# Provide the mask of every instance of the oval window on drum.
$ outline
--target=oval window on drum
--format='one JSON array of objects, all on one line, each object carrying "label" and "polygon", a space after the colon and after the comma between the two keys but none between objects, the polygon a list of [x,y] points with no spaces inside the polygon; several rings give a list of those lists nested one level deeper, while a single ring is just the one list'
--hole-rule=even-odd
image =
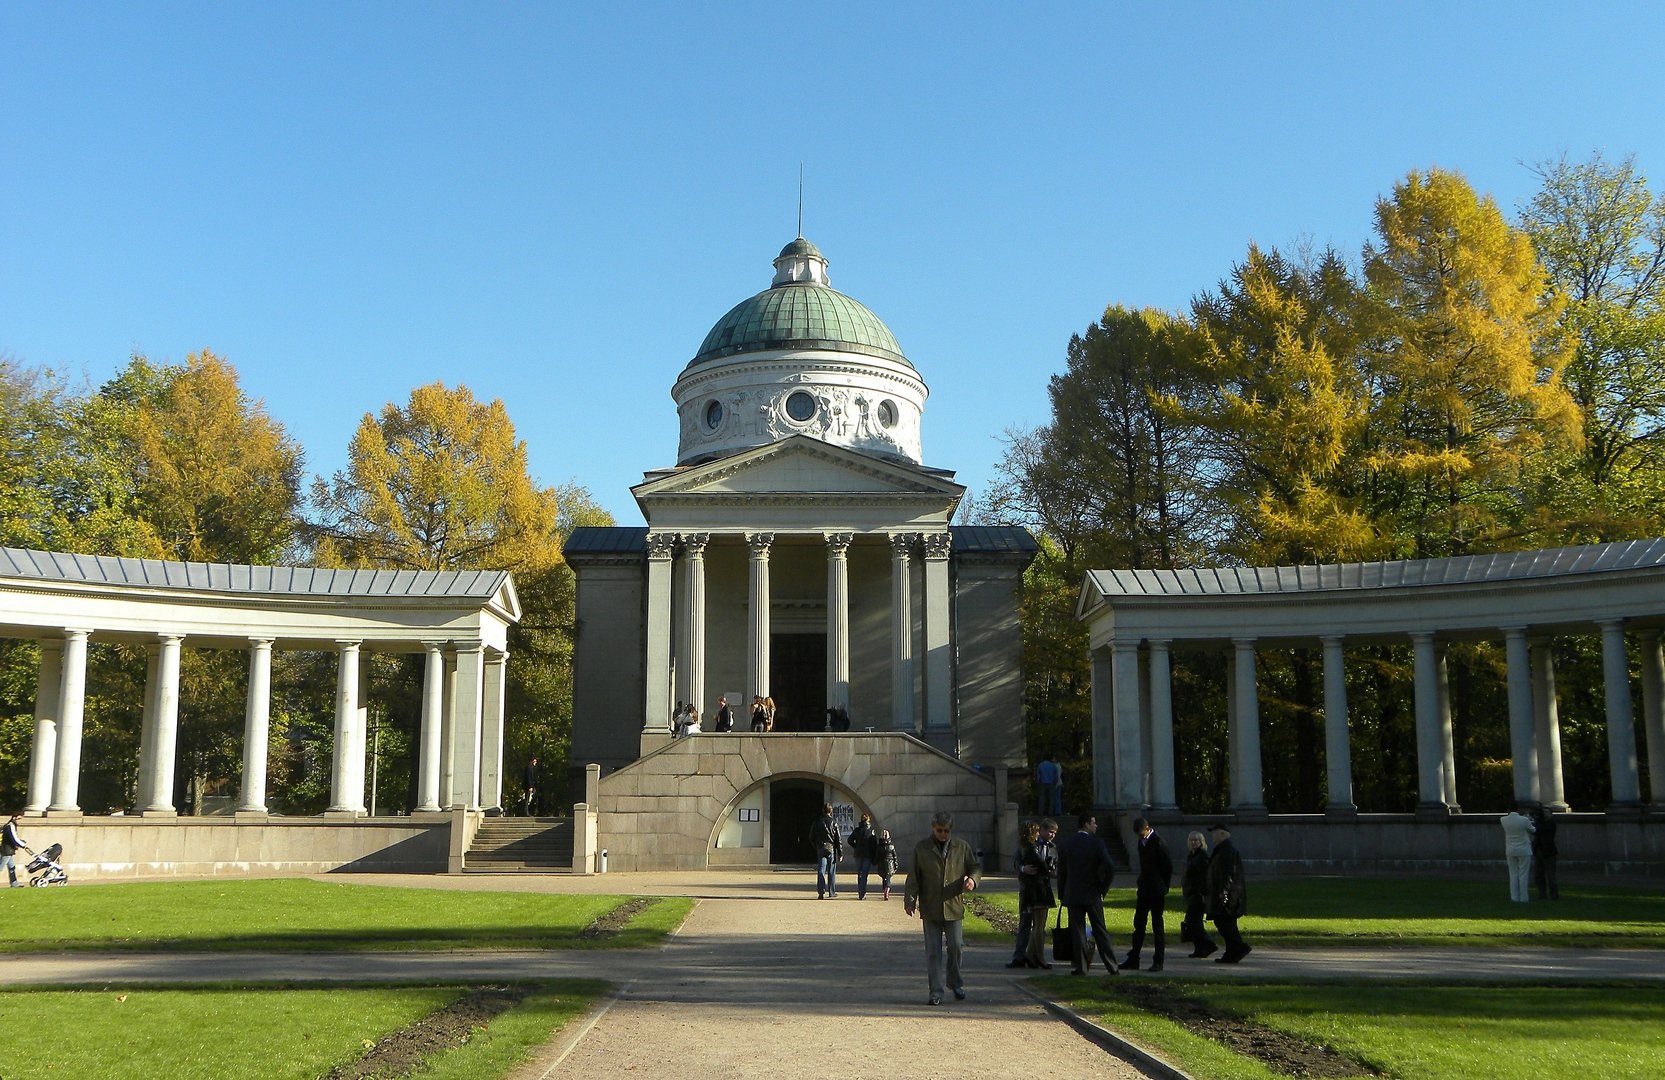
[{"label": "oval window on drum", "polygon": [[708,429],[714,431],[720,427],[724,414],[723,407],[719,401],[713,400],[708,403],[705,412],[705,423]]},{"label": "oval window on drum", "polygon": [[894,427],[898,419],[898,410],[893,400],[885,399],[880,404],[878,410],[878,418],[881,425],[886,429]]},{"label": "oval window on drum", "polygon": [[788,416],[793,420],[799,422],[807,421],[815,415],[816,409],[816,403],[814,397],[808,392],[800,390],[790,394],[786,400],[785,407]]}]

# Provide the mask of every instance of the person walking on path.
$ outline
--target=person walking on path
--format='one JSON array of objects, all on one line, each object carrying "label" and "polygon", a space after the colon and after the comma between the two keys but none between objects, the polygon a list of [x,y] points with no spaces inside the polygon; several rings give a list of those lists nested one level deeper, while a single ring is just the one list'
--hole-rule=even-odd
[{"label": "person walking on path", "polygon": [[9,878],[9,887],[21,887],[17,875],[15,855],[20,848],[32,856],[36,853],[23,841],[18,832],[18,823],[22,818],[22,812],[14,812],[0,831],[0,863],[3,863]]},{"label": "person walking on path", "polygon": [[522,812],[524,816],[534,816],[536,805],[538,782],[538,758],[534,755],[528,760],[523,770],[523,777]]},{"label": "person walking on path", "polygon": [[1062,770],[1060,765],[1047,756],[1036,766],[1035,777],[1038,787],[1037,814],[1056,817],[1062,814],[1061,795],[1063,783]]},{"label": "person walking on path", "polygon": [[894,843],[888,830],[880,829],[875,840],[875,857],[876,869],[883,886],[882,900],[890,899],[893,878],[899,869],[899,857]]},{"label": "person walking on path", "polygon": [[1499,821],[1505,836],[1505,851],[1509,877],[1511,901],[1525,903],[1530,901],[1530,877],[1535,829],[1531,820],[1517,810],[1513,810]]},{"label": "person walking on path", "polygon": [[1053,842],[1057,832],[1057,823],[1047,818],[1037,826],[1030,844],[1024,845],[1022,873],[1020,877],[1020,903],[1030,922],[1030,933],[1025,943],[1024,965],[1031,968],[1049,969],[1052,965],[1044,959],[1047,918],[1056,903],[1053,880],[1057,873],[1057,854]]},{"label": "person walking on path", "polygon": [[1229,828],[1222,822],[1210,826],[1213,848],[1210,858],[1208,874],[1208,915],[1215,923],[1225,943],[1225,951],[1214,962],[1235,964],[1241,961],[1252,949],[1243,939],[1238,928],[1239,919],[1246,914],[1246,878],[1242,859],[1231,839]]},{"label": "person walking on path", "polygon": [[1074,963],[1071,975],[1084,975],[1092,959],[1085,926],[1091,923],[1092,947],[1096,947],[1108,975],[1119,974],[1110,936],[1104,924],[1103,897],[1113,880],[1114,866],[1108,851],[1096,834],[1098,826],[1095,814],[1087,813],[1080,816],[1078,832],[1062,844],[1059,851],[1059,891],[1061,900],[1068,912]]},{"label": "person walking on path", "polygon": [[1147,916],[1151,925],[1153,937],[1153,958],[1148,970],[1154,972],[1163,970],[1165,951],[1165,908],[1172,881],[1173,864],[1165,843],[1145,818],[1137,816],[1132,824],[1139,837],[1138,848],[1139,868],[1136,889],[1136,903],[1130,949],[1122,965],[1124,969],[1139,970],[1142,945],[1146,934]]},{"label": "person walking on path", "polygon": [[1210,857],[1206,839],[1201,832],[1193,831],[1187,837],[1187,861],[1182,880],[1182,894],[1186,907],[1181,929],[1181,942],[1189,941],[1193,946],[1192,958],[1205,958],[1217,950],[1217,945],[1207,933],[1205,919],[1207,900],[1207,876]]},{"label": "person walking on path", "polygon": [[977,888],[982,872],[975,853],[967,842],[952,835],[953,815],[940,811],[932,816],[932,835],[921,841],[914,849],[907,878],[904,905],[905,913],[911,917],[917,911],[923,923],[930,1006],[942,1004],[945,986],[958,1001],[966,998],[961,969],[965,894]]},{"label": "person walking on path", "polygon": [[812,827],[811,844],[816,858],[817,888],[817,899],[836,898],[836,879],[837,865],[842,856],[842,844],[837,826],[832,816],[832,806],[824,803],[821,816]]},{"label": "person walking on path", "polygon": [[850,848],[856,860],[856,870],[858,878],[858,900],[864,899],[868,889],[868,882],[874,866],[875,848],[877,837],[870,814],[863,814],[858,825],[851,833],[849,839]]},{"label": "person walking on path", "polygon": [[1018,919],[1012,956],[1005,967],[1012,968],[1028,967],[1027,954],[1033,920],[1030,906],[1026,896],[1025,874],[1035,872],[1028,864],[1032,861],[1032,847],[1039,839],[1041,827],[1038,821],[1029,821],[1022,826],[1022,837],[1012,857],[1012,869],[1017,878],[1019,889]]},{"label": "person walking on path", "polygon": [[1538,900],[1559,899],[1556,865],[1558,854],[1555,837],[1557,826],[1552,813],[1539,806],[1531,812],[1530,817],[1534,830],[1531,843],[1532,861]]}]

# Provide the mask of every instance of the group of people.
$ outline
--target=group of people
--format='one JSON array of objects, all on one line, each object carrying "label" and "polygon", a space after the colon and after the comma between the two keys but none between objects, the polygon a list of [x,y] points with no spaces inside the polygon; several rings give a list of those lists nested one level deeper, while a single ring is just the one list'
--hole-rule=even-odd
[{"label": "group of people", "polygon": [[[857,885],[857,900],[865,899],[871,878],[876,874],[881,882],[883,900],[890,899],[893,878],[899,868],[898,854],[888,829],[875,828],[871,814],[864,814],[848,838],[849,849],[856,861]],[[821,815],[812,827],[811,842],[816,859],[817,899],[829,899],[837,897],[837,869],[845,850],[830,804],[823,804]]]},{"label": "group of people", "polygon": [[[1109,975],[1140,968],[1148,926],[1154,949],[1148,971],[1163,971],[1166,941],[1165,911],[1175,869],[1163,839],[1145,818],[1135,818],[1139,862],[1132,936],[1128,952],[1118,963],[1104,919],[1104,899],[1116,871],[1109,850],[1099,836],[1096,815],[1083,814],[1075,834],[1059,843],[1056,820],[1029,822],[1013,866],[1018,874],[1020,915],[1016,946],[1008,967],[1052,968],[1044,953],[1048,916],[1059,907],[1068,912],[1068,950],[1072,975],[1086,975],[1095,952]],[[909,866],[904,907],[908,915],[920,914],[924,930],[930,1005],[941,1005],[947,992],[960,1001],[967,997],[961,972],[962,927],[966,898],[981,882],[981,865],[970,844],[952,835],[953,815],[938,812],[932,819],[931,835],[915,846]],[[1247,910],[1245,868],[1226,824],[1211,825],[1212,848],[1201,832],[1191,832],[1181,886],[1186,908],[1180,939],[1194,945],[1190,957],[1207,957],[1220,948],[1208,934],[1203,920],[1213,921],[1226,946],[1215,962],[1238,963],[1251,951],[1237,925]]]},{"label": "group of people", "polygon": [[[677,701],[669,724],[671,736],[678,738],[703,733],[701,715],[695,704]],[[750,731],[755,734],[774,730],[776,707],[772,697],[754,696],[750,715]],[[719,697],[712,721],[712,730],[721,734],[735,730],[734,714],[725,695]]]},{"label": "group of people", "polygon": [[1553,816],[1541,807],[1536,807],[1526,816],[1517,809],[1503,816],[1500,822],[1505,835],[1505,852],[1510,884],[1511,901],[1524,903],[1530,900],[1530,879],[1535,877],[1539,900],[1559,899],[1556,865],[1558,853],[1555,837],[1557,826]]}]

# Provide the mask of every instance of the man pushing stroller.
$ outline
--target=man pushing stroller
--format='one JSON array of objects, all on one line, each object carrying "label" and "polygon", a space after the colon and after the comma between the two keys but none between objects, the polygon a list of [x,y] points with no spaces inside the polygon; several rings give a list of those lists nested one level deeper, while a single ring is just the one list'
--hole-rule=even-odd
[{"label": "man pushing stroller", "polygon": [[15,855],[19,849],[26,851],[32,856],[36,853],[22,840],[17,831],[18,823],[23,816],[21,812],[14,812],[0,832],[0,863],[4,864],[9,877],[9,887],[21,887],[17,874]]}]

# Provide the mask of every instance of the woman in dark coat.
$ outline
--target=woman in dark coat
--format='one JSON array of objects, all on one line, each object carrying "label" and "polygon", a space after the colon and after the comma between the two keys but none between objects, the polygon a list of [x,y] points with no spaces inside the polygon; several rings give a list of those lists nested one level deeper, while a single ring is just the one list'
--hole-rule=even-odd
[{"label": "woman in dark coat", "polygon": [[1182,894],[1185,904],[1185,914],[1181,929],[1181,940],[1193,943],[1193,952],[1189,955],[1194,958],[1205,957],[1216,951],[1217,946],[1207,933],[1204,921],[1207,903],[1207,877],[1210,855],[1205,838],[1201,832],[1192,831],[1187,838],[1188,854],[1182,882]]},{"label": "woman in dark coat", "polygon": [[1025,954],[1025,963],[1032,968],[1051,968],[1044,958],[1047,919],[1056,902],[1052,881],[1057,872],[1057,858],[1053,847],[1041,840],[1041,826],[1032,822],[1026,828],[1026,841],[1020,849],[1021,864],[1025,871],[1019,874],[1019,901],[1022,909],[1030,913],[1030,931]]}]

